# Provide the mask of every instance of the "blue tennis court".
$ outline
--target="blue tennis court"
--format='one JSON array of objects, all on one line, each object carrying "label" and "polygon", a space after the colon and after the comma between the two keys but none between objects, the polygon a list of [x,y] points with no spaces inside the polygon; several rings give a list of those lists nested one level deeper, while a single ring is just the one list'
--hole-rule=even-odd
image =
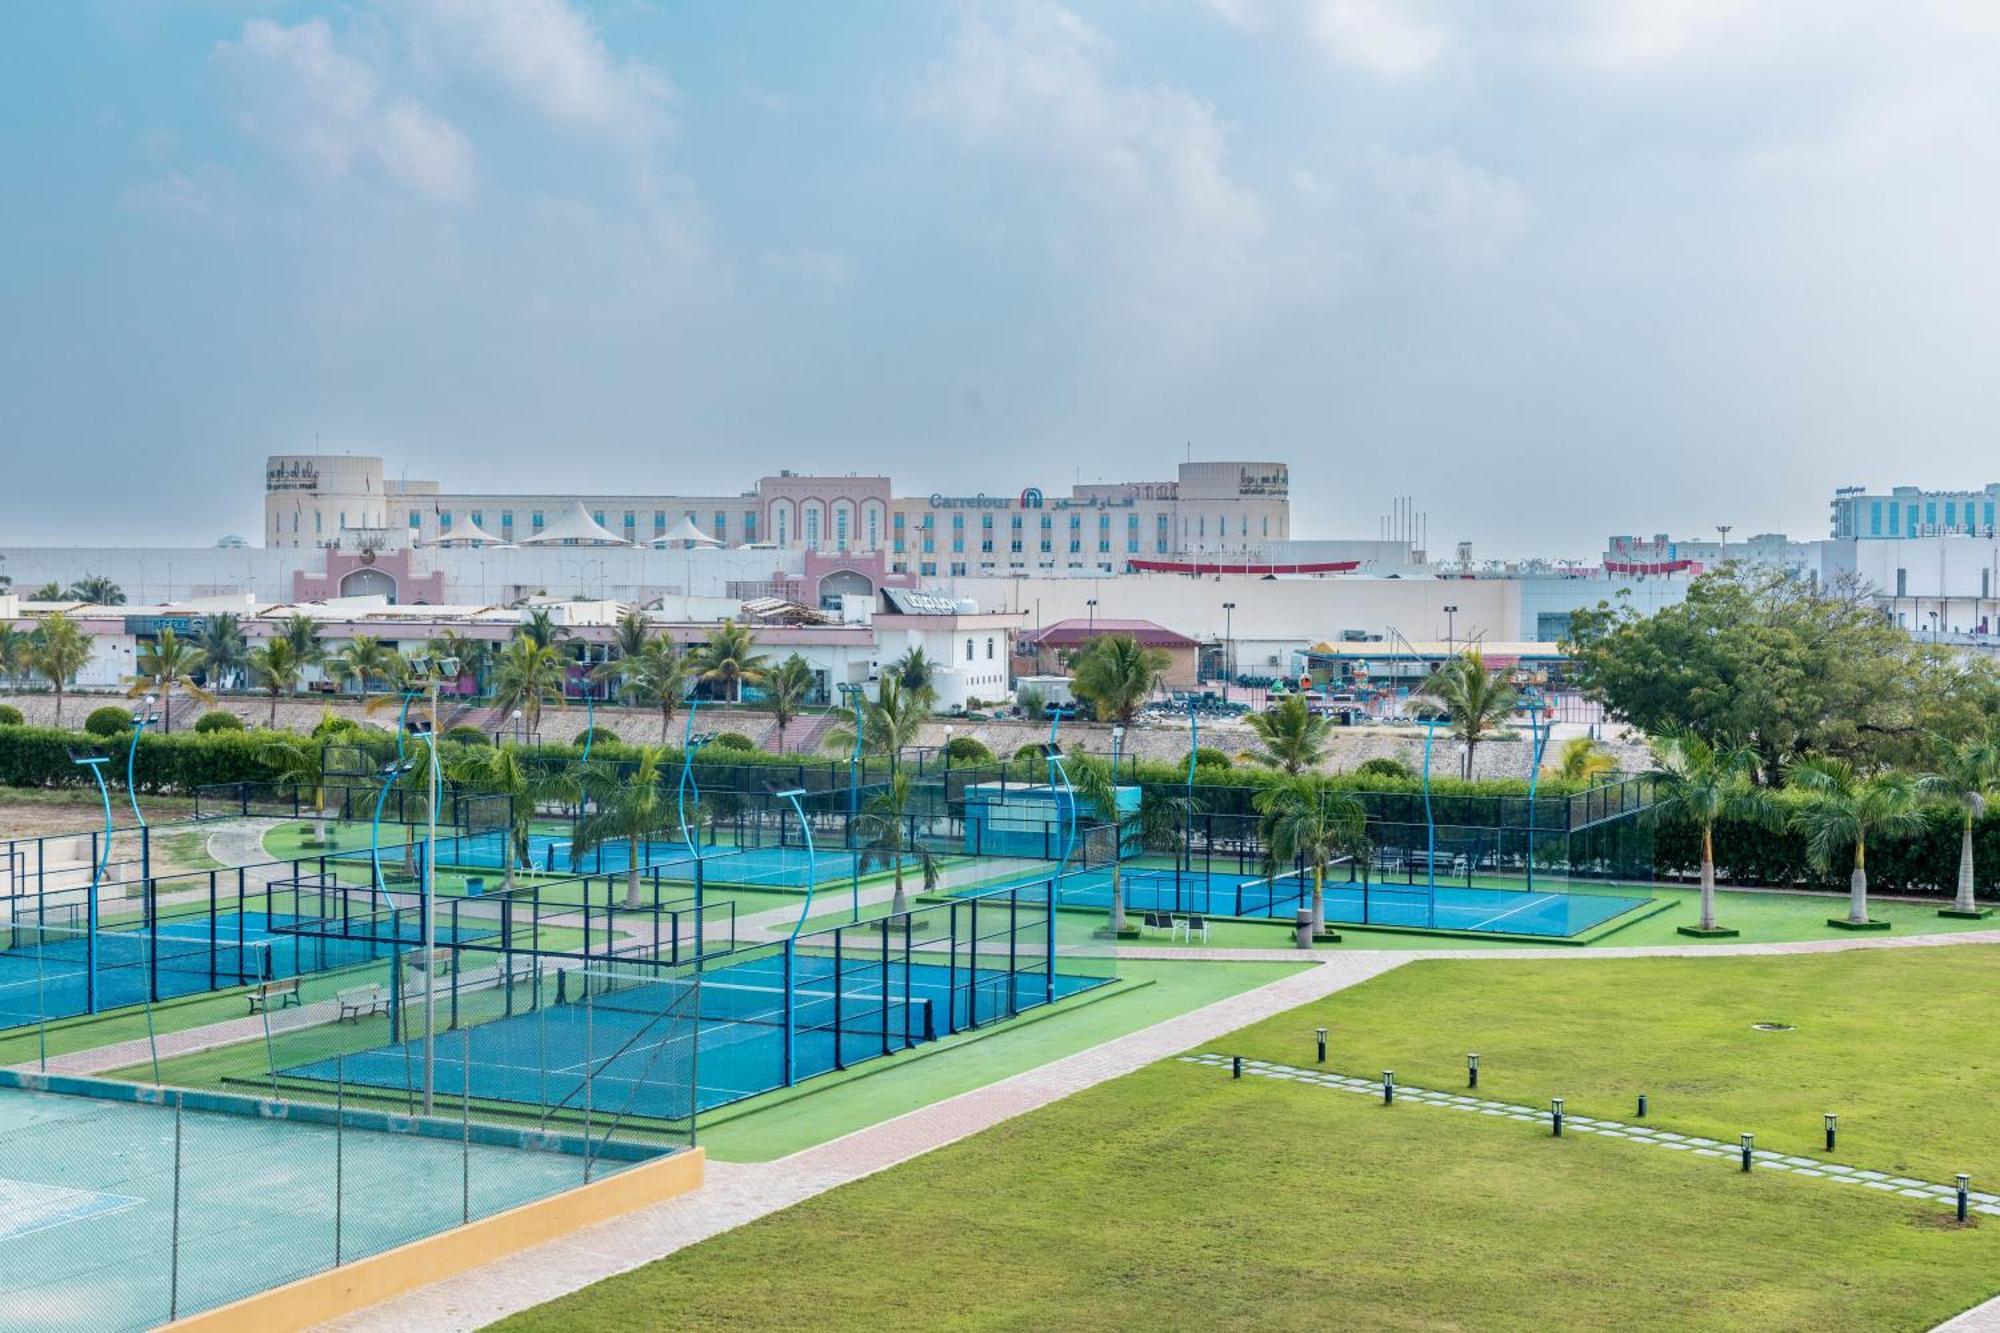
[{"label": "blue tennis court", "polygon": [[[574,1116],[589,1102],[593,1114],[679,1120],[689,1115],[686,1062],[695,1060],[695,1110],[705,1110],[914,1046],[1104,984],[1109,978],[948,963],[873,962],[858,949],[843,959],[798,952],[789,989],[782,953],[705,970],[700,976],[696,1015],[687,981],[666,979],[607,985],[576,970],[514,983],[513,1012],[470,1027],[469,1062],[460,1034],[439,1043],[433,1083],[439,1095],[460,1096],[468,1085],[475,1099],[522,1103]],[[284,1069],[288,1077],[329,1081],[342,1071],[347,1082],[406,1092],[421,1072],[421,1040],[414,1039],[344,1056],[340,1072],[329,1058]]]},{"label": "blue tennis court", "polygon": [[[675,879],[693,881],[698,868],[704,883],[742,887],[802,888],[847,880],[856,871],[856,854],[840,847],[818,848],[810,859],[802,846],[739,847],[729,844],[700,845],[698,857],[679,839],[649,839],[639,843],[639,865]],[[529,839],[529,857],[533,870],[555,875],[624,873],[631,866],[631,845],[622,839],[593,846],[579,856],[570,837],[534,832]],[[502,869],[506,843],[505,831],[493,830],[438,839],[439,865],[469,869]],[[860,873],[873,876],[890,868],[881,858],[872,857]],[[341,859],[367,861],[372,854],[368,847],[340,853]],[[385,864],[392,849],[400,856],[401,846],[383,849]]]},{"label": "blue tennis court", "polygon": [[[1329,922],[1426,930],[1444,930],[1566,938],[1585,932],[1653,901],[1646,896],[1570,892],[1563,888],[1490,887],[1378,881],[1365,884],[1329,877],[1324,886],[1325,915]],[[1291,918],[1299,908],[1311,906],[1311,875],[1297,873],[1265,878],[1230,873],[1127,867],[1120,872],[1127,911],[1196,913],[1224,917]],[[1058,902],[1067,907],[1110,907],[1111,872],[1109,866],[1093,866],[1064,873]]]},{"label": "blue tennis court", "polygon": [[[390,942],[320,938],[281,933],[295,918],[254,913],[225,912],[209,915],[163,921],[154,929],[100,929],[97,933],[97,1007],[99,1011],[265,980],[354,965],[385,957],[393,946]],[[0,931],[0,1028],[88,1013],[89,940],[81,928],[21,920]]]}]

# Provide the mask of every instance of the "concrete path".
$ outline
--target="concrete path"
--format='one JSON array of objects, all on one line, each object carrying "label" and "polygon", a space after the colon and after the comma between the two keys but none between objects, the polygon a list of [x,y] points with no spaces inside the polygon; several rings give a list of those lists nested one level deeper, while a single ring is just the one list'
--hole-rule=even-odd
[{"label": "concrete path", "polygon": [[[1314,967],[1039,1067],[766,1164],[710,1163],[710,1183],[692,1195],[533,1249],[327,1325],[342,1330],[473,1329],[646,1263],[837,1186],[882,1170],[1069,1095],[1217,1038],[1253,1022],[1352,986],[1420,958],[1492,959],[1681,956],[1755,956],[2000,942],[2000,930],[1938,936],[1609,950],[1541,949],[1419,953],[1359,951],[1306,954],[1294,950],[1132,949],[1124,956],[1315,962]],[[2000,1299],[1952,1321],[1953,1333],[2000,1329]]]}]

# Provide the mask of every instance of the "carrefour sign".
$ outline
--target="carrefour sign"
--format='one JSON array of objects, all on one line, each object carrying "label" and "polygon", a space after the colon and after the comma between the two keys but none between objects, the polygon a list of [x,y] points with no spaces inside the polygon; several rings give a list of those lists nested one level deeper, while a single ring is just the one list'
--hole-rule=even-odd
[{"label": "carrefour sign", "polygon": [[1014,502],[1008,498],[988,496],[983,493],[969,497],[949,497],[935,492],[929,498],[929,506],[934,509],[1006,509]]}]

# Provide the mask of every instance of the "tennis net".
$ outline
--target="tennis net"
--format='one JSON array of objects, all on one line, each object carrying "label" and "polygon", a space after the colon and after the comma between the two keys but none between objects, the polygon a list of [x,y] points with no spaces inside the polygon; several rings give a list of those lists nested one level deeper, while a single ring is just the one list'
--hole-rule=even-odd
[{"label": "tennis net", "polygon": [[684,1012],[690,1003],[698,1020],[782,1027],[789,1023],[796,1032],[824,1032],[876,1037],[887,1031],[911,1042],[935,1040],[937,1030],[930,999],[914,996],[907,999],[877,991],[828,991],[714,982],[696,978],[666,978],[655,975],[638,976],[593,968],[588,974],[563,973],[558,977],[557,1002],[580,1002],[587,992],[598,1012],[622,1012],[653,1016],[669,1011]]}]

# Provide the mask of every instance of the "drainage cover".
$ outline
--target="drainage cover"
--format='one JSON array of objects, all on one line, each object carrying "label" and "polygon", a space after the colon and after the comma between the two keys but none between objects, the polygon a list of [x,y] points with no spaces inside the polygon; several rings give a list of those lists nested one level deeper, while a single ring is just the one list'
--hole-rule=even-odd
[{"label": "drainage cover", "polygon": [[1794,1025],[1771,1021],[1764,1021],[1752,1024],[1753,1029],[1764,1032],[1787,1032],[1795,1030]]}]

